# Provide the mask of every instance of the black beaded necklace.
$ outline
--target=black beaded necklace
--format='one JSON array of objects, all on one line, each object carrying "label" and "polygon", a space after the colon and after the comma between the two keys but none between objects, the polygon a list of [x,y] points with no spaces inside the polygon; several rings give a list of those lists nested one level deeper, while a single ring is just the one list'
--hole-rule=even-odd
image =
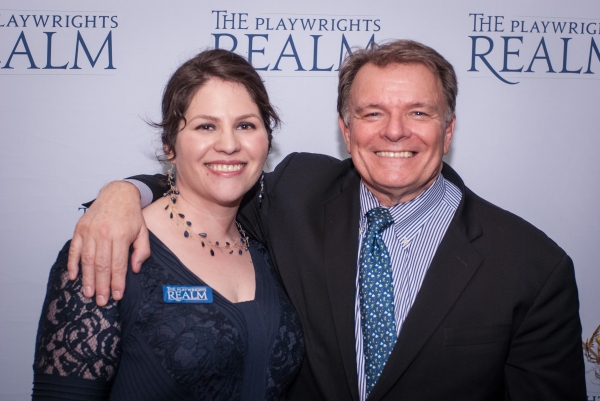
[{"label": "black beaded necklace", "polygon": [[176,205],[179,193],[175,186],[175,173],[173,167],[169,171],[167,176],[168,178],[169,190],[163,196],[170,197],[170,202],[166,205],[164,209],[169,210],[169,218],[174,220],[177,225],[182,224],[184,228],[183,236],[187,238],[198,236],[201,242],[201,246],[210,250],[211,257],[215,255],[215,250],[219,250],[223,253],[233,254],[236,249],[239,255],[243,255],[243,251],[248,251],[249,243],[247,235],[239,223],[235,221],[236,226],[241,236],[240,240],[232,243],[225,241],[224,245],[217,241],[212,241],[208,239],[208,235],[203,232],[196,233],[192,228],[192,222],[186,219],[185,215],[176,211]]}]

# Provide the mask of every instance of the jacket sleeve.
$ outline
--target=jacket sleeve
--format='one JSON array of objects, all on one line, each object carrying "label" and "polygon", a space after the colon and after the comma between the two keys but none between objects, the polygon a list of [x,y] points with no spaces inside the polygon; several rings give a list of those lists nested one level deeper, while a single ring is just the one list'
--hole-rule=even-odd
[{"label": "jacket sleeve", "polygon": [[[159,174],[153,175],[138,175],[130,177],[127,177],[127,179],[135,180],[148,187],[152,193],[152,202],[153,202],[161,198],[168,189],[168,185],[167,180],[165,175]],[[82,206],[89,208],[96,199],[83,203]]]},{"label": "jacket sleeve", "polygon": [[259,201],[258,197],[261,191],[261,185],[259,180],[245,195],[238,211],[237,220],[250,237],[266,245],[267,243],[267,237],[263,223],[261,212],[264,207],[266,212],[268,208],[268,201],[263,189],[263,199]]},{"label": "jacket sleeve", "polygon": [[138,175],[126,178],[136,180],[146,185],[152,192],[153,197],[151,202],[153,202],[161,198],[168,189],[168,185],[167,180],[165,175],[159,174],[153,175]]},{"label": "jacket sleeve", "polygon": [[[262,186],[260,180],[247,192],[242,201],[237,216],[238,221],[250,236],[268,247],[269,243],[268,221],[269,217],[269,213],[277,203],[278,199],[277,192],[278,182],[286,172],[286,170],[291,160],[295,157],[296,153],[292,153],[285,158],[278,164],[273,172],[265,174]],[[262,196],[258,196],[262,193]]]},{"label": "jacket sleeve", "polygon": [[512,341],[505,368],[506,400],[586,400],[585,372],[581,342],[581,325],[579,315],[579,304],[573,264],[570,258],[566,254],[549,276]]}]

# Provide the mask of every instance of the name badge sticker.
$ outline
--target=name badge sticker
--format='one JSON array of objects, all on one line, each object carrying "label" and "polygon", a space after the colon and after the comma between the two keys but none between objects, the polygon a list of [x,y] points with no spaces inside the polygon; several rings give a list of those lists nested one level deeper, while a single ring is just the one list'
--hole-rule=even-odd
[{"label": "name badge sticker", "polygon": [[163,295],[165,303],[213,303],[213,298],[212,289],[207,286],[187,286],[163,285]]}]

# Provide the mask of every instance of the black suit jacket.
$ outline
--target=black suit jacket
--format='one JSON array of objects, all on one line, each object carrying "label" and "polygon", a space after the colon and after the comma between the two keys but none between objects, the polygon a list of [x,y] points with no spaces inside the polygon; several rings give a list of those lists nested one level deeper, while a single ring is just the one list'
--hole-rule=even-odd
[{"label": "black suit jacket", "polygon": [[[462,191],[462,200],[434,257],[388,362],[367,400],[586,400],[577,289],[572,262],[562,249],[532,225],[478,197],[466,187],[455,171],[445,164],[442,174]],[[255,187],[240,207],[239,221],[252,236],[267,244],[285,287],[302,320],[306,343],[306,360],[289,396],[292,400],[358,400],[358,382],[355,358],[354,313],[360,213],[359,190],[360,178],[350,159],[342,161],[322,155],[291,154],[265,179],[265,198],[259,207]]]}]

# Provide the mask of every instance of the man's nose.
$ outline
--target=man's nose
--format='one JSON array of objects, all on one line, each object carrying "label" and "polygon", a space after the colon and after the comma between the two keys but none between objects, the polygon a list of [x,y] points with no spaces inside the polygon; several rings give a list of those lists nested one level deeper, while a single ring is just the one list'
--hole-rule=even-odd
[{"label": "man's nose", "polygon": [[407,137],[410,137],[411,133],[410,127],[406,120],[405,116],[399,115],[392,115],[387,119],[386,124],[382,133],[382,137],[386,138],[390,141],[395,142]]}]

